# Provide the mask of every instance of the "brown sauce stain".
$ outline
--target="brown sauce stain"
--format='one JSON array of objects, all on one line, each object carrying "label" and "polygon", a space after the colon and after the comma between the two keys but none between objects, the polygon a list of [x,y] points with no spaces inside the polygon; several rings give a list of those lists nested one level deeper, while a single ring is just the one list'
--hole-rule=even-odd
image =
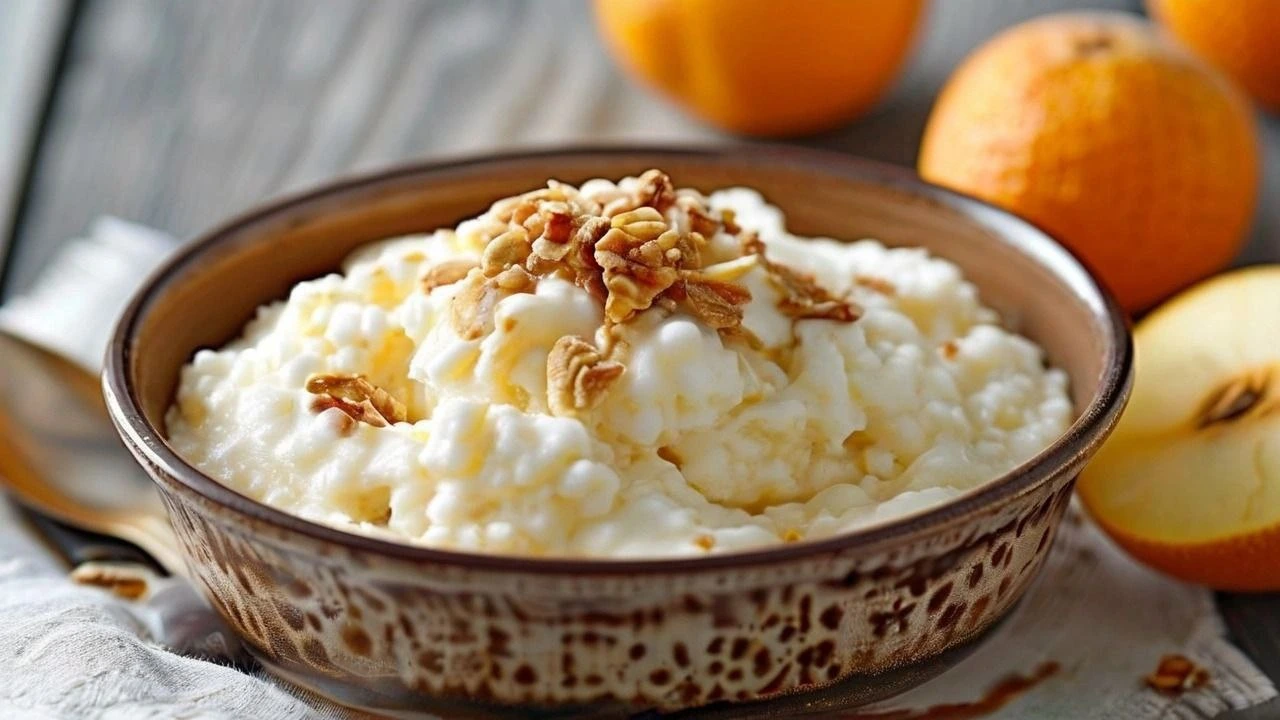
[{"label": "brown sauce stain", "polygon": [[977,720],[1001,709],[1039,684],[1060,672],[1059,664],[1051,661],[1042,664],[1030,675],[1011,675],[992,686],[982,698],[971,702],[942,704],[919,710],[908,709],[865,712],[841,716],[841,720]]}]

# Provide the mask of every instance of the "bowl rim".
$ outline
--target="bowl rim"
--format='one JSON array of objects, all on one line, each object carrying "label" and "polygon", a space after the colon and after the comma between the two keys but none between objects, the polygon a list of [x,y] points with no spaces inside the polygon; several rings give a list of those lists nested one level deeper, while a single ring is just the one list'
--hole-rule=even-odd
[{"label": "bowl rim", "polygon": [[[471,155],[443,160],[402,163],[368,173],[347,175],[303,191],[282,196],[245,211],[187,242],[147,277],[135,293],[114,328],[103,366],[103,393],[118,434],[153,466],[151,475],[161,471],[206,501],[288,532],[300,533],[314,540],[405,561],[470,569],[542,574],[604,575],[697,572],[767,565],[884,543],[929,528],[955,523],[989,505],[1031,489],[1074,464],[1115,425],[1132,386],[1133,349],[1127,316],[1109,291],[1081,259],[1041,227],[989,203],[924,181],[910,168],[831,151],[740,143],[698,146],[632,144],[575,146]],[[132,340],[154,297],[191,262],[244,229],[296,207],[410,177],[473,172],[491,166],[563,158],[603,156],[660,162],[662,156],[753,164],[812,171],[887,187],[959,212],[1000,237],[1065,283],[1069,272],[1095,296],[1087,299],[1105,331],[1106,357],[1097,389],[1067,430],[1041,452],[1007,472],[951,500],[879,523],[818,539],[701,556],[651,557],[617,559],[567,556],[546,557],[480,553],[423,546],[354,532],[308,520],[248,497],[193,467],[168,445],[161,430],[150,423],[141,409],[131,371]]]}]

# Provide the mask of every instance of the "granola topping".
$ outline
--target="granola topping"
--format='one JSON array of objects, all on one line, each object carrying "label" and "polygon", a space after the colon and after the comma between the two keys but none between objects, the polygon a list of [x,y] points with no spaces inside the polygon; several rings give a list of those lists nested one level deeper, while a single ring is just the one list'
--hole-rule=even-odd
[{"label": "granola topping", "polygon": [[704,196],[653,169],[639,177],[588,180],[577,187],[558,183],[498,202],[458,226],[361,247],[336,272],[297,284],[285,299],[261,308],[242,336],[220,349],[200,350],[183,369],[177,397],[165,421],[169,439],[184,458],[240,492],[307,519],[416,544],[478,552],[552,556],[653,557],[723,552],[822,538],[946,501],[989,480],[1043,449],[1073,417],[1064,374],[1046,366],[1040,348],[1004,328],[955,265],[914,248],[888,248],[872,240],[804,238],[787,231],[785,215],[750,188],[727,188]]},{"label": "granola topping", "polygon": [[[495,204],[494,214],[508,226],[485,244],[480,267],[487,282],[473,276],[453,298],[451,313],[455,328],[465,339],[478,339],[492,332],[492,310],[502,294],[493,291],[531,292],[538,277],[566,278],[602,301],[607,325],[625,323],[654,306],[669,311],[680,309],[727,336],[751,337],[742,331],[743,307],[753,299],[749,290],[738,281],[755,266],[764,267],[773,285],[784,292],[777,306],[791,318],[854,322],[861,312],[855,303],[824,290],[812,277],[766,258],[764,246],[753,233],[742,234],[731,210],[722,211],[718,220],[696,194],[677,192],[667,174],[652,169],[640,176],[634,193],[616,193],[600,202],[560,183]],[[708,263],[708,239],[719,233],[742,235],[739,256]],[[450,265],[427,276],[462,281],[458,266]],[[515,273],[520,281],[505,285],[500,279]]]}]

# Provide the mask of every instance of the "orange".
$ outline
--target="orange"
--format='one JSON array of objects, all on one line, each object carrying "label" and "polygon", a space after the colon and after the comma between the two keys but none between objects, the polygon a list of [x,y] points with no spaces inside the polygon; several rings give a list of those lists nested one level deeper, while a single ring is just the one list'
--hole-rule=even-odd
[{"label": "orange", "polygon": [[1139,560],[1182,579],[1228,590],[1280,590],[1280,411],[1280,264],[1243,269],[1213,278],[1180,295],[1143,319],[1134,332],[1136,354],[1135,383],[1131,399],[1113,434],[1080,476],[1077,491],[1091,514],[1116,541]]},{"label": "orange", "polygon": [[1271,0],[1147,0],[1148,11],[1180,41],[1205,60],[1229,75],[1262,105],[1272,112],[1280,112],[1280,4]]},{"label": "orange", "polygon": [[1239,251],[1252,220],[1259,181],[1258,138],[1250,108],[1242,95],[1207,66],[1160,36],[1146,22],[1120,13],[1058,14],[1033,20],[1000,34],[967,58],[946,84],[928,120],[919,157],[919,172],[927,179],[1003,206],[1043,226],[1085,259],[1131,312],[1144,309],[1176,290],[1225,267]]},{"label": "orange", "polygon": [[598,28],[614,56],[630,73],[713,126],[737,133],[766,136],[806,134],[838,126],[868,111],[891,85],[907,55],[922,13],[923,0],[806,0],[797,3],[774,0],[597,0],[595,6]]}]

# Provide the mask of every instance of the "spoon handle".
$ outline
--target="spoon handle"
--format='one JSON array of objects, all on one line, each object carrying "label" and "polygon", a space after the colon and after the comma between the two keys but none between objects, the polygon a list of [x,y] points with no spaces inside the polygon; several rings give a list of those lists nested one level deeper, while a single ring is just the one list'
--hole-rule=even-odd
[{"label": "spoon handle", "polygon": [[0,484],[28,507],[75,527],[125,539],[141,547],[173,574],[185,570],[156,488],[125,450],[107,417],[98,382],[93,375],[61,357],[0,331]]},{"label": "spoon handle", "polygon": [[47,517],[34,510],[23,507],[23,514],[42,536],[73,568],[87,562],[116,562],[142,565],[159,575],[168,575],[167,571],[148,554],[137,546],[117,538],[85,531],[69,526]]}]

